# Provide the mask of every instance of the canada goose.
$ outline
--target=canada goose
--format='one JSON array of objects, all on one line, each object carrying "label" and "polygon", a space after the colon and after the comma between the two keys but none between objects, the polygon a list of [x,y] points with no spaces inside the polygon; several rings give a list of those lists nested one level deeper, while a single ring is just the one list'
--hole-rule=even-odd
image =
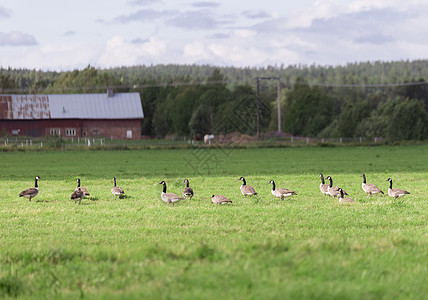
[{"label": "canada goose", "polygon": [[116,178],[114,177],[113,176],[114,186],[111,190],[111,191],[115,198],[116,200],[116,196],[119,196],[120,199],[120,196],[125,194],[124,190],[120,187],[116,185]]},{"label": "canada goose", "polygon": [[181,200],[183,200],[183,198],[173,193],[167,193],[166,190],[167,190],[165,181],[162,181],[158,184],[163,184],[163,190],[161,194],[161,198],[164,202],[168,204],[171,203],[173,204]]},{"label": "canada goose", "polygon": [[386,180],[390,182],[390,184],[388,190],[388,195],[394,198],[402,197],[403,196],[410,193],[402,189],[393,189],[392,186],[392,180],[393,179],[389,178]]},{"label": "canada goose", "polygon": [[184,183],[186,183],[186,186],[183,191],[183,195],[184,199],[186,197],[190,197],[190,201],[191,200],[194,194],[193,190],[190,186],[189,188],[189,181],[190,180],[186,179],[185,178]]},{"label": "canada goose", "polygon": [[272,180],[271,179],[268,183],[268,184],[272,184],[272,188],[271,192],[274,196],[279,198],[282,200],[286,197],[292,196],[293,195],[297,195],[295,192],[284,188],[279,188],[275,189],[275,182]]},{"label": "canada goose", "polygon": [[29,198],[29,201],[31,201],[31,199],[37,196],[39,192],[38,181],[40,179],[42,179],[38,176],[36,176],[35,179],[35,187],[33,188],[29,188],[23,191],[19,194],[19,197],[22,197]]},{"label": "canada goose", "polygon": [[243,182],[243,183],[240,187],[240,189],[243,195],[246,196],[257,195],[257,193],[252,186],[248,185],[246,185],[246,181],[244,177],[241,177],[237,180],[242,180]]},{"label": "canada goose", "polygon": [[228,198],[222,195],[212,195],[211,202],[217,204],[224,204],[233,203],[231,202],[233,201]]},{"label": "canada goose", "polygon": [[379,193],[383,194],[385,193],[376,186],[377,185],[371,184],[367,184],[366,181],[366,177],[364,173],[361,176],[363,177],[363,181],[362,186],[363,191],[366,192],[370,197],[372,194],[376,194]]},{"label": "canada goose", "polygon": [[321,178],[320,191],[325,195],[329,195],[328,190],[329,185],[327,184],[325,184],[325,182],[323,174],[320,173],[319,176]]},{"label": "canada goose", "polygon": [[[333,181],[330,175],[326,179],[330,181],[330,183],[328,187],[328,192],[330,196],[335,197],[339,196],[339,187],[333,187]],[[343,190],[343,192],[345,195],[349,195],[346,193],[347,192]]]},{"label": "canada goose", "polygon": [[77,178],[77,186],[75,190],[77,191],[80,187],[80,189],[83,193],[85,198],[85,196],[90,196],[90,194],[85,187],[81,187],[80,185],[81,183],[80,184],[80,180],[81,179]]},{"label": "canada goose", "polygon": [[83,191],[82,191],[80,187],[79,187],[71,194],[70,199],[74,200],[75,204],[78,200],[79,202],[80,205],[82,199],[83,199],[85,195]]},{"label": "canada goose", "polygon": [[339,188],[338,190],[340,194],[339,201],[341,203],[351,203],[356,202],[351,198],[344,198],[344,193],[343,189]]}]

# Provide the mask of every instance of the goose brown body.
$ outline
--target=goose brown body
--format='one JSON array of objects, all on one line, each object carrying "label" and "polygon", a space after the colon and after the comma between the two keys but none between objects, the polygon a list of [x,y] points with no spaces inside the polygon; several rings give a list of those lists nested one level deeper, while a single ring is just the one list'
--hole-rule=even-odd
[{"label": "goose brown body", "polygon": [[30,202],[31,200],[31,199],[37,196],[39,192],[38,181],[40,179],[42,179],[38,176],[36,176],[35,179],[35,187],[32,187],[27,189],[23,191],[19,194],[19,197],[24,197],[29,199]]},{"label": "goose brown body", "polygon": [[217,204],[225,204],[232,203],[232,200],[223,195],[212,195],[211,202]]},{"label": "goose brown body", "polygon": [[186,185],[186,186],[183,191],[183,196],[184,198],[189,197],[190,199],[191,200],[194,194],[193,190],[190,186],[189,188],[189,180],[187,179],[185,179],[184,182]]},{"label": "goose brown body", "polygon": [[125,194],[124,190],[119,186],[117,186],[116,182],[116,178],[114,177],[113,176],[114,186],[111,190],[111,191],[115,198],[117,197],[115,196],[119,196],[119,197]]},{"label": "goose brown body", "polygon": [[351,203],[355,202],[352,198],[346,197],[348,198],[344,198],[344,193],[343,189],[339,188],[340,197],[339,198],[339,202],[342,203]]},{"label": "goose brown body", "polygon": [[363,178],[362,188],[365,193],[367,193],[368,196],[370,196],[373,194],[384,194],[384,192],[379,188],[375,185],[374,184],[370,184],[366,183],[366,177],[364,173],[361,175]]},{"label": "goose brown body", "polygon": [[411,194],[407,191],[402,189],[396,189],[398,188],[393,189],[392,186],[392,180],[393,179],[389,178],[386,180],[390,182],[390,185],[388,189],[388,195],[396,199],[397,198],[404,196],[408,194]]},{"label": "goose brown body", "polygon": [[274,196],[279,198],[282,200],[284,200],[284,198],[294,195],[296,195],[298,194],[293,191],[289,190],[285,188],[275,188],[275,183],[272,179],[271,181],[270,179],[269,184],[272,184],[272,188],[271,192]]},{"label": "goose brown body", "polygon": [[80,187],[79,187],[71,194],[70,199],[74,200],[75,204],[78,201],[80,205],[82,199],[83,199],[85,195],[83,191],[82,191]]},{"label": "goose brown body", "polygon": [[83,193],[85,198],[85,196],[90,196],[90,194],[86,188],[84,187],[79,186],[81,185],[80,180],[81,179],[77,178],[77,182],[78,184],[75,190],[76,192],[80,187],[80,189]]},{"label": "goose brown body", "polygon": [[328,190],[329,185],[325,183],[324,177],[323,174],[320,173],[319,176],[321,179],[320,189],[321,193],[325,195],[329,195]]},{"label": "goose brown body", "polygon": [[243,182],[243,183],[240,187],[241,193],[245,196],[249,196],[256,195],[258,194],[252,186],[246,184],[246,181],[244,177],[241,177],[237,180],[242,180]]},{"label": "goose brown body", "polygon": [[183,198],[173,193],[167,193],[167,190],[165,181],[162,181],[158,184],[163,184],[163,190],[161,194],[161,198],[164,202],[168,204],[172,203],[174,205],[175,203],[180,201],[184,199]]},{"label": "goose brown body", "polygon": [[[331,182],[330,183],[328,187],[328,192],[330,196],[334,197],[338,197],[340,195],[339,188],[341,187],[333,187],[333,181],[330,175],[325,179],[327,179]],[[344,195],[349,195],[346,192],[346,191],[343,190]]]}]

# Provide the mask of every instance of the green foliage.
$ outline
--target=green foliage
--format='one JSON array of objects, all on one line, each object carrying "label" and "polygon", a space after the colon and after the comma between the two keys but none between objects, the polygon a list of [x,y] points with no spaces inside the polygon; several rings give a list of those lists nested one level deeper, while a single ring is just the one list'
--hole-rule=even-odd
[{"label": "green foliage", "polygon": [[299,79],[294,88],[287,96],[285,107],[284,120],[284,127],[286,131],[292,133],[293,135],[310,136],[315,136],[330,123],[333,113],[333,99],[327,95],[318,87],[311,87],[302,80]]},{"label": "green foliage", "polygon": [[209,105],[200,104],[197,109],[193,111],[191,118],[189,122],[189,126],[192,136],[197,136],[201,137],[206,134],[213,133],[214,129],[214,125],[215,109],[213,106]]},{"label": "green foliage", "polygon": [[63,93],[67,94],[72,93],[83,93],[106,92],[106,87],[118,87],[121,83],[112,76],[106,73],[99,73],[99,71],[93,67],[89,66],[81,71],[75,70],[71,72],[65,72],[60,75],[55,81],[52,87],[46,89],[46,93],[55,93],[59,90]]},{"label": "green foliage", "polygon": [[332,137],[336,138],[341,137],[347,137],[366,136],[365,134],[361,135],[361,133],[357,130],[358,126],[364,119],[368,117],[370,113],[370,109],[367,100],[352,100],[348,99],[343,106],[343,109],[337,119],[332,122],[317,135],[322,138],[328,137]]},{"label": "green foliage", "polygon": [[16,87],[15,83],[12,77],[8,74],[1,74],[0,72],[0,92],[3,92],[3,90],[7,91],[15,89]]},{"label": "green foliage", "polygon": [[182,136],[187,136],[190,134],[189,123],[195,106],[199,103],[200,91],[199,86],[185,86],[177,88],[177,92],[167,98],[168,106],[167,111],[164,113],[168,114],[172,121],[173,132]]},{"label": "green foliage", "polygon": [[60,149],[64,146],[65,142],[66,141],[62,138],[57,136],[49,136],[49,137],[47,141],[47,147],[53,149]]},{"label": "green foliage", "polygon": [[[427,139],[426,116],[428,112],[428,60],[412,61],[355,63],[342,66],[297,65],[293,66],[270,66],[259,68],[214,67],[206,65],[163,65],[126,67],[100,70],[90,66],[86,68],[69,72],[56,72],[33,70],[0,69],[0,88],[15,93],[104,93],[107,87],[114,87],[115,91],[138,91],[141,96],[145,117],[141,125],[143,135],[162,137],[168,134],[185,135],[200,135],[215,131],[221,133],[236,131],[249,134],[256,134],[256,99],[255,90],[257,77],[281,77],[283,89],[281,100],[283,131],[296,135],[312,137],[378,137],[393,141],[400,139]],[[277,89],[275,81],[265,80],[260,87],[260,98],[262,102],[261,131],[276,131],[277,117],[276,95]],[[242,103],[246,104],[246,110],[241,109]],[[382,86],[382,84],[395,84],[390,86]]]},{"label": "green foliage", "polygon": [[428,115],[424,108],[424,104],[422,100],[413,99],[411,100],[407,99],[403,100],[397,97],[388,99],[386,102],[380,104],[376,110],[372,112],[370,117],[363,120],[359,125],[357,129],[357,134],[368,137],[384,137],[389,141],[412,140],[423,140],[428,136],[427,129],[427,123]]},{"label": "green foliage", "polygon": [[142,131],[142,135],[153,136],[155,135],[153,123],[153,120],[157,105],[159,100],[166,98],[171,88],[157,87],[153,82],[153,86],[140,90],[140,95],[143,109],[144,117],[142,121],[141,127]]},{"label": "green foliage", "polygon": [[23,284],[21,279],[15,275],[13,275],[9,274],[2,277],[0,275],[0,295],[2,298],[5,297],[16,297],[23,292]]},{"label": "green foliage", "polygon": [[395,99],[388,102],[392,103],[385,109],[384,113],[387,119],[386,136],[389,139],[393,141],[406,140],[421,140],[427,137],[427,124],[428,116],[426,111],[424,111],[424,104],[422,100],[413,99],[411,100],[408,99],[401,101]]}]

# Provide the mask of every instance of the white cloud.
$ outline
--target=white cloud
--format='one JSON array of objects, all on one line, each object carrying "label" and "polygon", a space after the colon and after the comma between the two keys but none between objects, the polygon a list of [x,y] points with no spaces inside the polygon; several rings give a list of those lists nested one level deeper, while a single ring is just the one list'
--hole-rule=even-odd
[{"label": "white cloud", "polygon": [[9,18],[11,15],[11,11],[8,9],[4,7],[0,6],[0,19],[5,18]]},{"label": "white cloud", "polygon": [[[319,0],[308,6],[309,0],[290,5],[290,1],[276,2],[273,6],[273,0],[265,0],[262,5],[255,2],[242,3],[224,0],[190,1],[178,4],[161,0],[128,0],[126,5],[118,6],[112,11],[109,7],[86,15],[90,20],[83,18],[71,26],[69,22],[56,22],[54,28],[48,21],[40,26],[22,25],[22,21],[31,19],[17,14],[24,12],[14,7],[10,10],[0,6],[0,18],[3,28],[15,28],[11,33],[0,32],[0,64],[32,68],[42,66],[49,69],[93,65],[100,67],[122,66],[139,64],[176,63],[182,64],[203,63],[242,66],[260,66],[267,63],[288,64],[343,64],[356,61],[406,59],[427,59],[428,37],[424,31],[428,26],[428,2],[424,0],[412,0],[404,2],[396,0]],[[35,12],[44,20],[44,10]],[[111,20],[108,22],[96,22],[97,19]],[[24,33],[30,27],[33,35]],[[52,29],[46,34],[46,28]],[[80,5],[82,0],[76,0]]]},{"label": "white cloud", "polygon": [[198,60],[205,59],[209,58],[211,53],[208,52],[208,50],[202,42],[196,41],[191,43],[184,45],[183,54],[185,58]]},{"label": "white cloud", "polygon": [[206,1],[205,2],[201,1],[202,2],[196,2],[192,3],[192,6],[199,8],[216,8],[220,6],[220,4],[216,2],[212,2]]},{"label": "white cloud", "polygon": [[0,46],[33,46],[38,44],[34,36],[24,33],[17,31],[11,31],[13,32],[6,33],[0,32]]},{"label": "white cloud", "polygon": [[165,42],[154,37],[140,43],[130,42],[126,41],[124,37],[117,35],[108,40],[105,48],[99,59],[97,61],[98,64],[104,67],[123,66],[135,65],[143,63],[149,64],[159,60],[159,58],[166,54],[166,44]]},{"label": "white cloud", "polygon": [[162,2],[158,0],[135,0],[127,2],[132,5],[143,6],[149,6],[153,5],[157,3],[158,3]]},{"label": "white cloud", "polygon": [[237,37],[246,38],[251,38],[256,36],[257,32],[253,30],[243,29],[239,29],[234,31],[234,35]]}]

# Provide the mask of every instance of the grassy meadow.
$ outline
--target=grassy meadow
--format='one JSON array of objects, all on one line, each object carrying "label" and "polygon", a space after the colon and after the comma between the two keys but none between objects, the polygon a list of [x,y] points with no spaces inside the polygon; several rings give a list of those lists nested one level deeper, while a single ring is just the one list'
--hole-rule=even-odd
[{"label": "grassy meadow", "polygon": [[[7,152],[0,153],[0,298],[37,299],[222,299],[425,299],[428,294],[428,146],[349,147],[324,148],[318,147],[256,149],[213,149],[173,150]],[[337,200],[322,195],[319,190],[319,172],[332,176],[335,185],[343,187],[357,203],[340,205]],[[387,177],[393,178],[393,187],[407,189],[412,194],[400,199],[393,199],[387,195],[367,197],[361,188],[363,171],[367,176],[367,182],[376,184],[386,193],[388,188]],[[168,192],[181,193],[187,177],[195,192],[194,199],[168,206],[160,200],[161,180],[166,180]],[[69,199],[75,187],[77,176],[92,195],[79,206]],[[299,194],[282,201],[273,197],[268,182],[272,178],[278,186],[295,190]],[[34,185],[35,175],[41,176],[39,195],[31,201],[17,196],[21,191]],[[260,195],[244,199],[239,190],[241,175]],[[232,205],[219,206],[209,203],[212,194],[222,194],[234,200]],[[122,199],[114,199],[110,191],[114,176],[127,195]]]}]

